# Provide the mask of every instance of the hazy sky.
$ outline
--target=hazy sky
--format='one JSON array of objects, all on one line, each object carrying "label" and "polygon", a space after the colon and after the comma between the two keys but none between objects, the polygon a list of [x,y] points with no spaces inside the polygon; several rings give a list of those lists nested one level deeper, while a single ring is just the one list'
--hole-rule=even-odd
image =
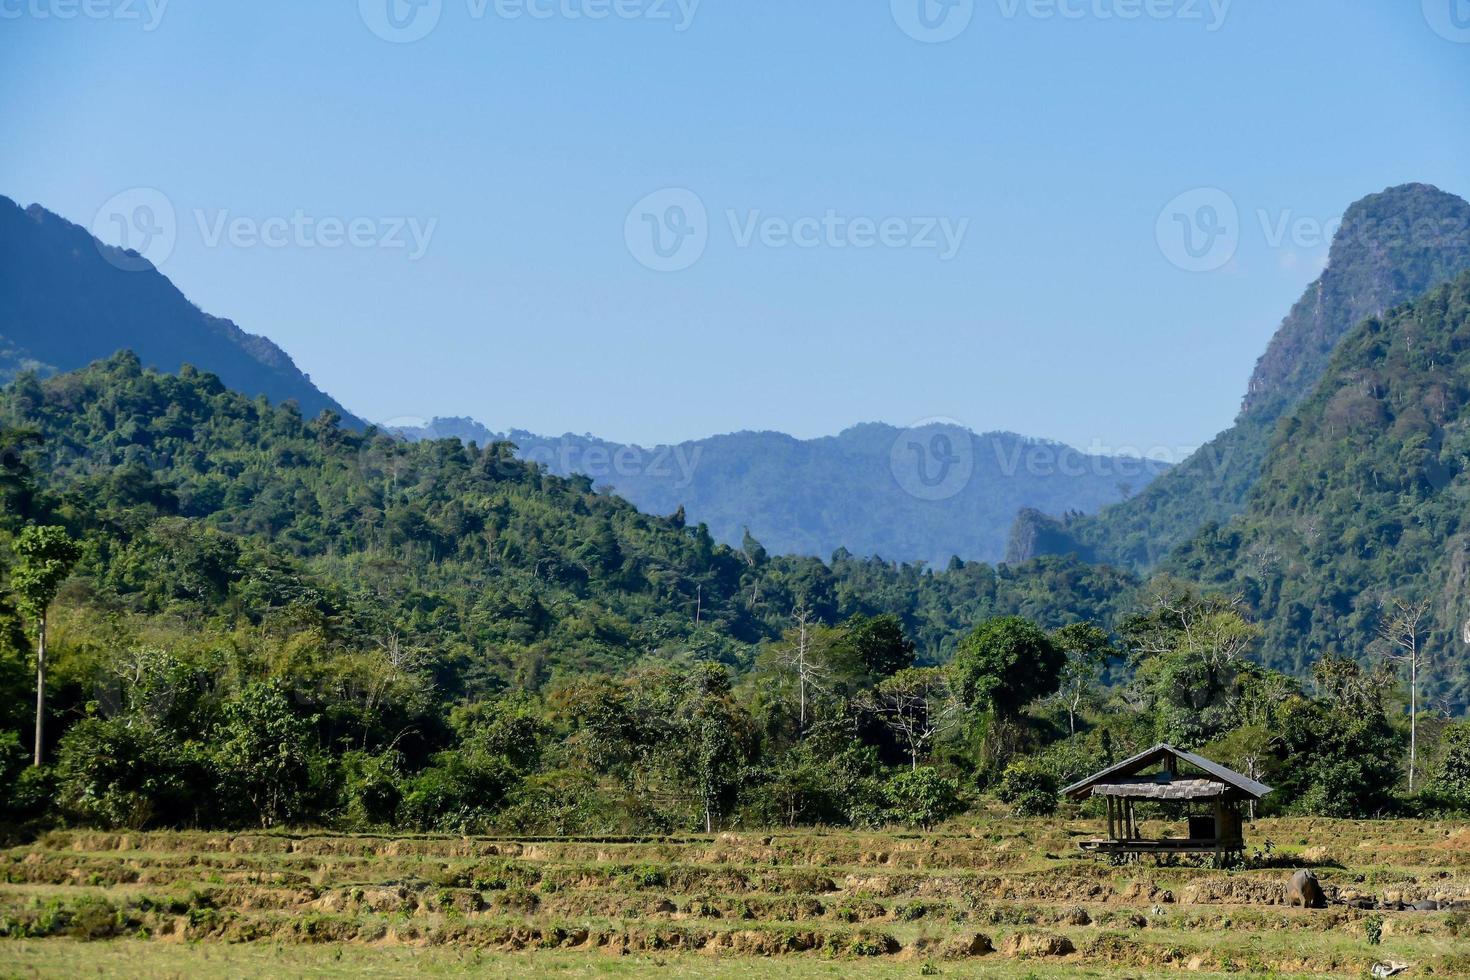
[{"label": "hazy sky", "polygon": [[332,0],[0,0],[0,193],[50,208],[119,242],[123,225],[195,303],[279,342],[320,385],[367,418],[466,414],[492,425],[654,442],[749,428],[819,436],[869,419],[904,424],[934,416],[1110,449],[1194,446],[1231,422],[1256,356],[1326,255],[1318,234],[1360,195],[1416,179],[1470,195],[1470,0],[1009,0]]}]

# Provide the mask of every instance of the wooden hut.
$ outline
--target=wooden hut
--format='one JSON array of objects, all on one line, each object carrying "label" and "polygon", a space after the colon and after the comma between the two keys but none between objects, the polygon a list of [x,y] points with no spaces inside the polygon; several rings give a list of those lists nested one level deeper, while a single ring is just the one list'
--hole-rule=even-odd
[{"label": "wooden hut", "polygon": [[[1081,842],[1083,850],[1134,857],[1146,853],[1210,853],[1220,856],[1244,852],[1241,804],[1262,799],[1272,788],[1198,755],[1162,743],[1063,789],[1063,795],[1078,802],[1094,795],[1105,799],[1107,810],[1107,838]],[[1141,836],[1134,807],[1138,801],[1183,802],[1188,813],[1186,836],[1146,839]]]}]

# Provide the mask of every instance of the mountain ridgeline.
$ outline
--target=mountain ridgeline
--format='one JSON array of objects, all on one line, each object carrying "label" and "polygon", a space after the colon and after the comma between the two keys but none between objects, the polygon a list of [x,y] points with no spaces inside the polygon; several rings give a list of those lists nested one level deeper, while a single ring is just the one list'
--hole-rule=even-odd
[{"label": "mountain ridgeline", "polygon": [[647,512],[669,514],[682,507],[691,521],[706,523],[716,541],[739,547],[747,531],[774,553],[826,557],[841,549],[860,555],[945,567],[952,557],[995,562],[1004,555],[1011,522],[1020,509],[1092,512],[1150,484],[1168,466],[1154,460],[1085,454],[1064,445],[1001,432],[978,434],[949,423],[905,429],[874,423],[854,426],[833,437],[805,440],[774,432],[743,432],[653,448],[620,445],[588,435],[548,437],[518,430],[498,434],[469,419],[436,419],[426,426],[396,430],[412,438],[456,437],[484,444],[506,440],[518,447],[519,456],[559,476],[585,475]]},{"label": "mountain ridgeline", "polygon": [[309,418],[328,408],[356,427],[363,424],[313,384],[284,351],[267,338],[246,333],[230,321],[205,314],[143,257],[105,245],[84,229],[36,205],[24,209],[0,195],[0,383],[27,369],[46,374],[75,370],[122,350],[132,350],[145,364],[174,372],[187,363],[219,376],[229,387],[251,396],[264,396],[277,403],[293,399]]},{"label": "mountain ridgeline", "polygon": [[1313,392],[1341,339],[1366,318],[1412,300],[1470,268],[1470,203],[1424,184],[1409,184],[1369,196],[1348,208],[1331,247],[1328,266],[1286,317],[1254,371],[1237,423],[1136,496],[1089,516],[1035,508],[1021,513],[1012,532],[1006,560],[1022,561],[1044,554],[1077,554],[1084,559],[1147,571],[1209,523],[1223,524],[1242,511],[1258,479],[1279,420]]},{"label": "mountain ridgeline", "polygon": [[[412,443],[374,431],[354,433],[328,413],[308,421],[292,405],[276,406],[229,391],[217,377],[187,368],[175,377],[144,369],[133,354],[120,354],[81,371],[43,379],[26,373],[0,393],[0,429],[34,431],[41,443],[12,442],[0,459],[24,467],[37,487],[0,499],[0,536],[27,523],[61,523],[88,543],[72,604],[124,630],[184,622],[192,636],[279,625],[309,650],[378,646],[420,651],[450,696],[539,686],[553,676],[625,669],[646,656],[697,655],[747,666],[757,644],[780,635],[799,605],[826,624],[880,612],[898,615],[925,660],[944,661],[967,626],[993,615],[1020,614],[1057,627],[1080,618],[1111,622],[1138,581],[1125,574],[1053,558],[1013,569],[961,562],[942,572],[839,554],[830,565],[814,558],[772,556],[754,540],[738,551],[716,542],[707,528],[673,516],[648,516],[618,497],[596,492],[586,477],[560,478],[512,457],[506,444],[468,445],[456,439]],[[11,555],[0,547],[0,574]]]}]

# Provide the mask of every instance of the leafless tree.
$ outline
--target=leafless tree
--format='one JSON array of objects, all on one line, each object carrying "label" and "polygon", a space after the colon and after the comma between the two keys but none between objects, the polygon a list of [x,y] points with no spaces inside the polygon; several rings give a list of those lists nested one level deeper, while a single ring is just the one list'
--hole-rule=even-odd
[{"label": "leafless tree", "polygon": [[823,679],[830,670],[816,658],[814,647],[814,635],[817,624],[807,606],[801,605],[793,612],[794,640],[777,662],[797,675],[799,730],[804,736],[807,729],[808,706],[811,693],[821,688]]},{"label": "leafless tree", "polygon": [[919,756],[926,754],[934,741],[955,727],[963,717],[963,703],[944,670],[937,668],[911,668],[900,672],[882,682],[865,700],[863,706],[904,740],[911,758],[911,768],[917,770]]},{"label": "leafless tree", "polygon": [[1413,791],[1416,774],[1417,736],[1417,722],[1419,698],[1419,673],[1428,667],[1428,654],[1425,644],[1427,630],[1423,623],[1431,605],[1427,600],[1412,603],[1393,596],[1378,627],[1378,634],[1386,644],[1388,659],[1408,667],[1410,683],[1410,747],[1408,769],[1409,791]]}]

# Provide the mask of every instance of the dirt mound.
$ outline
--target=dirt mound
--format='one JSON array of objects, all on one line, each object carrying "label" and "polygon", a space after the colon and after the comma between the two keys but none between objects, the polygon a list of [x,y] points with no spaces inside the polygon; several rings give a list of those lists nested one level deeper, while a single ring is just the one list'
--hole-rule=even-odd
[{"label": "dirt mound", "polygon": [[1004,941],[1002,949],[1007,955],[1018,958],[1065,956],[1075,952],[1075,947],[1071,940],[1064,936],[1050,933],[1036,932],[1015,933]]}]

